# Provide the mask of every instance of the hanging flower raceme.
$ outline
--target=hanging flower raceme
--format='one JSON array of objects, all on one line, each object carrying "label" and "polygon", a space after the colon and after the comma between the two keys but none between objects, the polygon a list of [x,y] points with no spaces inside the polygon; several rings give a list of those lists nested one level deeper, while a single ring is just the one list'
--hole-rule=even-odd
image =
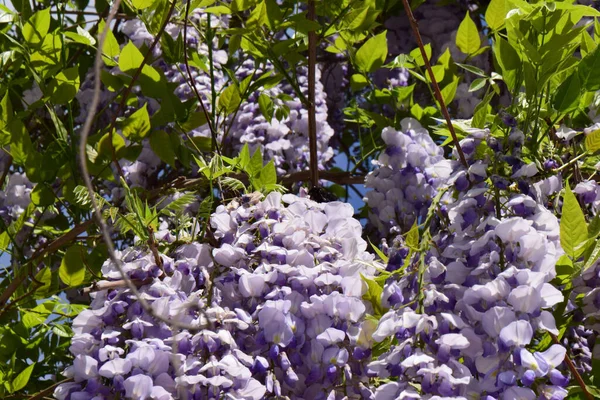
[{"label": "hanging flower raceme", "polygon": [[439,186],[448,178],[451,171],[451,163],[443,158],[443,150],[432,139],[427,131],[415,119],[407,118],[401,121],[401,131],[397,131],[392,128],[385,128],[382,133],[382,137],[386,146],[376,162],[374,171],[368,174],[365,183],[366,187],[372,189],[365,194],[365,201],[370,209],[370,221],[379,231],[381,235],[404,233],[408,231],[416,221],[425,217]]},{"label": "hanging flower raceme", "polygon": [[[522,162],[515,170],[499,157],[493,158],[486,156],[488,143],[495,143],[486,130],[472,130],[470,135],[460,143],[469,165],[468,169],[454,161],[446,182],[437,186],[439,204],[431,206],[439,210],[437,222],[434,214],[420,215],[413,213],[411,217],[424,225],[426,238],[433,244],[425,251],[407,247],[405,240],[397,238],[389,252],[388,271],[393,273],[383,286],[382,305],[390,309],[382,316],[373,337],[378,342],[390,341],[391,348],[368,365],[369,376],[395,380],[376,389],[375,399],[457,397],[464,398],[486,395],[490,398],[564,398],[569,378],[562,365],[566,350],[561,344],[537,349],[540,338],[547,334],[559,334],[551,310],[564,300],[563,294],[550,283],[556,274],[554,265],[563,253],[559,241],[559,225],[555,216],[534,200],[533,175],[526,172],[527,164]],[[515,194],[506,190],[498,191],[487,178],[490,170],[520,175],[523,194]],[[513,154],[520,143],[508,149]]]},{"label": "hanging flower raceme", "polygon": [[[168,256],[162,254],[160,266],[150,251],[140,248],[132,248],[119,253],[123,271],[132,279],[148,283],[139,289],[153,312],[147,312],[128,288],[96,292],[90,309],[82,312],[73,322],[74,335],[70,349],[76,360],[64,373],[75,382],[59,385],[54,396],[60,399],[101,399],[119,396],[132,399],[213,398],[257,399],[282,397],[326,399],[344,394],[359,399],[369,383],[364,367],[370,356],[375,322],[364,317],[373,312],[371,303],[361,300],[367,289],[362,277],[373,276],[377,264],[366,250],[360,224],[352,218],[353,207],[339,202],[321,204],[297,196],[272,193],[262,202],[247,197],[218,208],[210,221],[219,244],[216,248],[194,243],[181,246]],[[110,280],[121,279],[120,270],[108,260],[102,268],[103,275]],[[177,323],[186,325],[178,330]]]}]

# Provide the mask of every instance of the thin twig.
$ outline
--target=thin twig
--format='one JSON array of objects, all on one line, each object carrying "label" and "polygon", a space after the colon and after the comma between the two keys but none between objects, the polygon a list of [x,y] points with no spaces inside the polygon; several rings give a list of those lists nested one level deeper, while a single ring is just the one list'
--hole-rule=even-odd
[{"label": "thin twig", "polygon": [[78,235],[86,231],[89,226],[93,224],[93,220],[88,220],[74,227],[69,231],[53,241],[46,246],[39,250],[34,253],[31,259],[34,260],[42,256],[42,255],[56,251],[64,245],[76,239],[77,239]]},{"label": "thin twig", "polygon": [[[317,35],[315,30],[308,31],[308,127],[309,139],[310,161],[310,179],[313,187],[319,187],[319,182],[318,155],[317,142],[316,121],[315,98],[315,79]],[[316,11],[315,0],[308,0],[308,4],[307,21],[315,21],[316,17]]]},{"label": "thin twig", "polygon": [[455,146],[457,150],[460,160],[466,169],[468,169],[468,164],[461,148],[456,134],[447,108],[442,95],[438,84],[431,67],[430,62],[425,51],[421,36],[419,31],[417,22],[413,14],[410,6],[408,0],[403,0],[403,4],[406,12],[418,45],[432,84],[436,98],[440,106],[441,111],[446,121]]},{"label": "thin twig", "polygon": [[[588,400],[593,400],[594,396],[587,390],[587,387],[583,379],[570,358],[566,352],[564,360],[572,375],[574,376],[584,395]],[[552,339],[555,344],[561,344],[556,336],[550,333]]]},{"label": "thin twig", "polygon": [[[122,288],[127,288],[128,284],[126,280],[116,280],[114,281],[99,281],[94,283],[89,287],[84,288],[83,291],[84,294],[105,290],[115,289]],[[151,284],[153,282],[153,278],[148,278],[143,280],[137,279],[132,279],[128,281],[137,287],[141,287],[145,285]]]},{"label": "thin twig", "polygon": [[[81,140],[79,150],[80,161],[83,179],[91,200],[95,218],[96,218],[102,234],[103,240],[106,244],[110,260],[114,264],[126,286],[135,297],[145,312],[153,318],[167,324],[192,331],[198,331],[203,327],[199,325],[194,326],[189,324],[184,324],[177,321],[167,319],[156,314],[148,302],[141,294],[135,285],[125,272],[122,265],[122,261],[117,258],[114,244],[110,235],[108,227],[96,200],[95,192],[87,164],[86,147],[87,141],[91,128],[93,117],[93,113],[89,113],[85,121],[81,134]],[[100,76],[102,64],[102,50],[110,22],[120,3],[120,0],[116,0],[112,7],[103,32],[100,37],[94,65],[94,89],[90,109],[94,110],[99,101],[100,93]]]},{"label": "thin twig", "polygon": [[147,243],[152,253],[156,263],[163,271],[164,273],[163,263],[162,259],[159,254],[157,246],[154,235],[154,229],[150,226],[147,227],[147,228],[149,236],[148,237]]},{"label": "thin twig", "polygon": [[[86,11],[76,10],[64,10],[60,12],[63,14],[80,15],[95,16],[102,17],[102,14],[97,12]],[[134,16],[131,16],[123,13],[119,13],[115,15],[114,19],[134,19],[138,17]],[[51,13],[58,13],[55,11],[51,10]]]},{"label": "thin twig", "polygon": [[39,400],[52,393],[56,387],[60,385],[65,383],[70,382],[74,379],[68,378],[61,381],[57,382],[50,386],[35,394],[34,394],[27,399],[30,400]]},{"label": "thin twig", "polygon": [[[5,166],[1,177],[0,178],[0,188],[3,186],[4,182],[5,179],[9,171],[13,160],[11,155],[7,153],[8,155],[8,159]],[[5,151],[2,149],[0,149],[0,151]]]},{"label": "thin twig", "polygon": [[[76,226],[68,232],[62,235],[43,248],[36,251],[33,255],[26,263],[30,263],[46,254],[54,252],[77,237],[81,233],[85,231],[93,222],[92,220],[88,220],[79,225]],[[15,277],[4,291],[0,295],[0,308],[5,305],[12,295],[27,277],[27,274],[22,274]]]},{"label": "thin twig", "polygon": [[[113,142],[113,134],[118,116],[120,115],[126,105],[127,99],[133,88],[135,83],[141,74],[144,67],[147,64],[154,49],[158,43],[166,27],[175,8],[176,0],[172,0],[170,7],[163,23],[145,55],[141,63],[133,75],[131,81],[121,94],[121,100],[112,120],[108,130],[109,135],[109,139],[113,162],[120,176],[124,178],[122,174],[120,166],[116,157],[116,151]],[[100,74],[97,74],[96,79],[100,80]],[[98,47],[101,52],[102,47]]]},{"label": "thin twig", "polygon": [[[216,131],[213,125],[212,126],[211,118],[196,87],[195,80],[193,76],[189,65],[187,49],[187,32],[189,12],[190,4],[190,0],[186,0],[186,6],[183,32],[184,32],[183,40],[184,42],[184,62],[191,86],[197,98],[204,115],[207,121],[208,126],[211,133],[212,141],[212,146],[216,151],[219,156],[221,156],[220,149],[217,140],[218,140]],[[208,43],[207,46],[212,46],[212,43]]]},{"label": "thin twig", "polygon": [[[194,188],[208,181],[205,177],[187,179],[182,177],[178,177],[159,188],[149,191],[147,196],[143,198],[147,200],[152,200],[166,193],[170,190],[186,190]],[[351,184],[363,184],[365,180],[365,175],[361,174],[353,174],[350,172],[341,172],[319,171],[320,178],[340,185]],[[289,174],[280,177],[279,181],[285,186],[304,181],[309,181],[312,173],[310,169]],[[239,180],[244,183],[248,183],[248,177],[244,174],[233,174],[228,176]]]},{"label": "thin twig", "polygon": [[[362,184],[365,180],[365,175],[356,174],[356,175],[346,172],[340,172],[320,171],[319,173],[320,178],[340,185],[351,184]],[[291,174],[285,175],[279,179],[284,186],[302,181],[305,181],[309,179],[313,171],[301,171]]]}]

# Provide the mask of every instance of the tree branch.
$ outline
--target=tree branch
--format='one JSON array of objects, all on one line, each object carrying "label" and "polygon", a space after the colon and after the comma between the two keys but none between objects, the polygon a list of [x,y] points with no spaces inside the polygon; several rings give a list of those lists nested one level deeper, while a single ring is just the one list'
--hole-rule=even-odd
[{"label": "tree branch", "polygon": [[39,400],[52,393],[56,387],[62,384],[73,381],[73,379],[71,378],[67,378],[52,385],[33,395],[28,398],[28,400]]},{"label": "tree branch", "polygon": [[468,164],[461,148],[448,111],[439,87],[430,64],[430,62],[425,51],[421,36],[419,31],[417,22],[413,14],[410,6],[408,0],[403,0],[403,4],[406,12],[418,45],[432,84],[436,98],[440,106],[441,111],[446,121],[461,162],[467,170],[468,168]]},{"label": "tree branch", "polygon": [[[189,12],[190,4],[190,0],[186,0],[186,5],[183,34],[184,33],[183,39],[184,43],[184,62],[188,76],[190,81],[190,85],[199,103],[205,117],[207,121],[208,126],[211,133],[212,141],[212,146],[216,151],[219,156],[221,155],[220,149],[218,144],[218,140],[216,131],[212,123],[211,118],[198,91],[196,87],[195,80],[192,75],[191,70],[189,65],[187,49],[187,33]],[[212,46],[212,43],[207,43],[208,46]]]},{"label": "tree branch", "polygon": [[[313,29],[308,32],[308,127],[309,139],[310,161],[310,179],[313,187],[319,187],[318,153],[317,144],[316,119],[315,98],[315,78],[317,34]],[[315,0],[308,0],[308,4],[307,21],[313,21],[316,19]]]},{"label": "tree branch", "polygon": [[[84,288],[83,291],[84,294],[105,290],[121,288],[127,288],[129,283],[125,280],[121,279],[122,280],[108,281],[102,281],[96,282],[89,287]],[[138,288],[142,286],[150,284],[153,282],[153,278],[148,278],[143,280],[137,279],[132,279],[128,281],[130,282]]]},{"label": "tree branch", "polygon": [[[203,183],[207,182],[207,179],[203,177],[188,179],[182,177],[178,177],[172,181],[163,185],[163,187],[155,189],[149,192],[145,199],[150,200],[157,198],[168,191],[173,189],[182,190],[191,189]],[[353,184],[363,184],[365,180],[365,175],[359,174],[354,174],[350,172],[341,172],[319,171],[320,178],[340,185]],[[282,176],[278,178],[279,182],[285,186],[287,186],[298,182],[310,180],[312,171],[306,170]],[[248,184],[248,179],[245,174],[235,174],[229,176]]]},{"label": "tree branch", "polygon": [[[124,108],[128,97],[132,90],[135,83],[139,77],[144,67],[148,62],[153,51],[160,39],[169,21],[175,7],[176,0],[172,0],[171,5],[163,23],[145,55],[142,62],[133,75],[131,81],[121,94],[121,100],[117,109],[113,117],[108,131],[109,135],[109,139],[113,161],[113,163],[117,169],[119,176],[123,177],[120,166],[116,157],[116,152],[112,141],[114,129],[116,125],[116,120]],[[96,79],[100,79],[99,75],[94,78]]]},{"label": "tree branch", "polygon": [[[68,232],[62,235],[43,248],[36,251],[26,263],[30,263],[46,254],[54,252],[77,238],[77,236],[86,230],[93,222],[91,219],[76,226]],[[12,295],[23,282],[24,282],[28,275],[24,273],[13,279],[5,290],[0,295],[0,307],[3,307],[8,301]]]},{"label": "tree branch", "polygon": [[[581,389],[585,397],[589,400],[593,400],[594,396],[587,390],[587,387],[581,376],[570,358],[566,352],[564,360],[571,373],[574,377]],[[555,344],[561,344],[556,336],[550,333],[552,339]]]}]

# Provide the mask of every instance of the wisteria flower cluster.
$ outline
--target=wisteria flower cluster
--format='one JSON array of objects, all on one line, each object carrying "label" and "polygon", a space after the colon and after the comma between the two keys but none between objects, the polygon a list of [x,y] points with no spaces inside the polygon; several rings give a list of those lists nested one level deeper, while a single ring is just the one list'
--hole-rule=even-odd
[{"label": "wisteria flower cluster", "polygon": [[415,120],[410,117],[401,121],[401,132],[389,127],[383,130],[382,137],[386,147],[374,164],[376,168],[366,177],[365,186],[373,190],[368,191],[364,199],[370,209],[370,221],[378,230],[381,235],[404,233],[408,231],[416,221],[425,217],[438,188],[449,177],[451,170],[451,163],[443,157],[443,149],[434,142],[428,132]]},{"label": "wisteria flower cluster", "polygon": [[[308,165],[309,154],[308,135],[308,118],[306,108],[298,99],[292,86],[284,80],[271,88],[253,92],[240,106],[237,112],[222,120],[212,128],[217,130],[217,137],[228,153],[239,152],[246,143],[250,146],[251,151],[260,150],[266,161],[273,160],[280,175],[304,170]],[[175,85],[174,94],[183,102],[196,99],[196,93],[200,94],[204,106],[210,114],[219,93],[231,83],[224,69],[225,65],[235,72],[235,77],[239,82],[251,75],[256,79],[267,72],[275,72],[270,62],[263,68],[250,59],[238,62],[230,59],[226,51],[219,48],[217,37],[210,44],[205,41],[202,33],[191,26],[187,28],[187,44],[190,57],[192,52],[205,59],[211,56],[212,64],[210,72],[191,66],[191,79],[184,63],[172,65],[163,60],[160,46],[156,46],[153,66],[162,72],[168,82]],[[120,160],[121,172],[130,186],[147,187],[149,178],[158,174],[161,162],[151,149],[148,140],[143,140],[142,158],[132,161]],[[333,150],[328,144],[334,133],[327,120],[328,111],[319,68],[317,68],[316,87],[316,110],[319,166],[324,169],[333,156]],[[134,19],[123,23],[122,32],[137,46],[150,46],[154,37],[140,20]],[[113,99],[116,94],[106,89],[102,93],[99,107],[101,117],[97,122],[98,126],[111,123],[118,108]],[[274,101],[276,107],[286,108],[287,116],[277,119],[274,115],[269,121],[264,117],[258,105],[258,98],[261,93]],[[89,74],[77,96],[80,103],[80,123],[87,115],[93,89],[93,75]],[[160,109],[159,102],[144,95],[135,87],[139,107],[146,103],[151,116]],[[187,140],[188,136],[211,138],[212,134],[207,123],[183,134],[182,139]],[[201,8],[191,12],[191,20],[205,29],[208,16]],[[299,86],[306,97],[308,88],[306,67],[297,70]],[[228,17],[217,18],[211,16],[212,31],[228,28]],[[183,35],[183,27],[177,24],[168,24],[165,33],[177,39],[178,35]],[[114,67],[110,73],[114,75],[123,74],[118,67]],[[133,107],[127,107],[126,112],[136,111]],[[171,134],[178,134],[167,127]],[[191,85],[191,80],[195,86],[195,91]]]},{"label": "wisteria flower cluster", "polygon": [[[362,276],[373,276],[377,264],[367,250],[360,224],[352,218],[352,206],[338,202],[321,204],[297,196],[272,193],[263,202],[247,197],[219,207],[210,221],[220,245],[214,249],[205,244],[191,243],[178,248],[171,256],[161,255],[160,266],[147,249],[133,248],[118,254],[128,278],[152,282],[140,288],[153,313],[148,312],[128,289],[105,290],[96,293],[90,309],[81,313],[73,322],[74,337],[70,349],[76,361],[64,372],[73,382],[60,385],[54,393],[57,399],[103,399],[118,396],[135,399],[208,398],[257,399],[268,398],[339,398],[343,392],[351,398],[361,398],[362,393],[369,392],[365,366],[370,356],[375,322],[365,318],[372,310],[371,303],[361,300],[366,288]],[[108,280],[120,280],[120,270],[108,260],[101,271]],[[186,324],[186,328],[177,329],[177,323]]]},{"label": "wisteria flower cluster", "polygon": [[[559,399],[566,397],[569,378],[562,364],[566,351],[562,345],[555,344],[541,352],[533,350],[543,335],[559,335],[551,309],[564,300],[562,292],[550,283],[556,275],[555,264],[563,253],[560,245],[558,220],[552,213],[536,201],[534,186],[526,177],[527,165],[513,165],[514,175],[524,177],[520,186],[526,194],[510,194],[497,178],[495,188],[487,181],[489,169],[499,170],[504,161],[476,154],[477,146],[497,143],[487,131],[475,131],[460,143],[470,165],[467,171],[459,162],[453,162],[442,185],[431,187],[430,198],[439,195],[439,209],[443,215],[436,234],[431,237],[433,247],[423,254],[410,249],[402,237],[397,237],[389,251],[388,271],[395,274],[404,271],[400,278],[389,277],[383,289],[382,304],[391,308],[382,317],[373,336],[376,342],[390,341],[391,349],[369,364],[369,375],[394,380],[379,387],[375,393],[375,399],[459,397],[486,396],[493,398]],[[397,143],[385,140],[388,145],[382,156],[383,160],[392,159]],[[494,192],[499,188],[505,193],[498,206],[494,199]],[[422,224],[429,216],[420,215]],[[379,177],[376,169],[370,179]],[[395,137],[409,137],[395,132]],[[415,385],[420,385],[420,395],[415,389]],[[517,144],[508,152],[514,154]],[[388,169],[389,162],[379,167]]]}]

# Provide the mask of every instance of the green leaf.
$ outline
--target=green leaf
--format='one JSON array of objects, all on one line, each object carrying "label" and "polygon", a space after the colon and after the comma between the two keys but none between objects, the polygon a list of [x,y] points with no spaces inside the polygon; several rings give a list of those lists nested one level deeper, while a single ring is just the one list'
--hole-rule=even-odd
[{"label": "green leaf", "polygon": [[594,265],[594,264],[600,257],[600,241],[595,241],[595,245],[586,261],[583,267],[583,271],[585,271],[589,268]]},{"label": "green leaf", "polygon": [[123,72],[128,73],[134,73],[142,64],[144,57],[137,47],[130,41],[124,46],[119,56],[119,67]]},{"label": "green leaf", "polygon": [[45,184],[39,183],[34,188],[31,193],[31,199],[33,203],[37,206],[45,207],[54,204],[55,198],[54,192],[47,186]]},{"label": "green leaf", "polygon": [[78,26],[77,25],[76,31],[77,33],[69,31],[62,32],[64,35],[72,40],[73,42],[83,44],[89,46],[93,46],[96,44],[96,40],[90,35],[88,31]]},{"label": "green leaf", "polygon": [[487,80],[486,78],[476,78],[471,84],[469,88],[469,92],[472,92],[477,91],[485,87]]},{"label": "green leaf", "polygon": [[218,99],[218,108],[219,112],[223,112],[227,115],[233,113],[239,106],[241,102],[241,97],[238,86],[234,84],[230,84],[229,86],[222,91]]},{"label": "green leaf", "polygon": [[194,112],[189,114],[187,121],[180,126],[184,132],[189,132],[207,123],[206,114],[202,111]]},{"label": "green leaf", "polygon": [[23,326],[24,324],[27,329],[43,324],[47,317],[47,313],[46,315],[39,314],[35,312],[29,312],[25,310],[23,310]]},{"label": "green leaf", "polygon": [[[281,6],[277,4],[274,0],[265,0],[266,13],[266,17],[267,26],[273,31],[277,31],[282,22],[283,16]],[[318,23],[317,26],[318,29]]]},{"label": "green leaf", "polygon": [[181,196],[175,200],[171,202],[164,208],[159,213],[164,214],[170,212],[175,212],[175,213],[183,211],[189,205],[193,203],[197,200],[196,196],[190,193],[186,193]]},{"label": "green leaf", "polygon": [[[13,109],[10,100],[8,91],[7,91],[0,102],[0,129],[7,129],[9,125],[13,118]],[[4,145],[9,143],[0,143],[0,145]]]},{"label": "green leaf", "polygon": [[389,257],[388,257],[376,246],[368,239],[369,243],[375,252],[380,258],[383,262],[383,263],[387,264],[389,260]]},{"label": "green leaf", "polygon": [[413,225],[407,234],[406,239],[406,244],[410,249],[415,250],[415,251],[419,249],[419,231],[417,223],[416,224],[416,220]]},{"label": "green leaf", "polygon": [[149,132],[151,127],[149,115],[147,109],[147,103],[145,103],[142,108],[139,109],[132,114],[123,122],[122,131],[123,135],[130,140],[139,142],[146,137]]},{"label": "green leaf", "polygon": [[456,76],[455,76],[452,82],[445,86],[441,91],[442,96],[446,105],[449,105],[453,100],[456,94],[457,88],[459,84],[460,80],[460,78]]},{"label": "green leaf", "polygon": [[18,165],[26,165],[31,158],[29,157],[34,151],[30,136],[24,124],[19,119],[15,119],[10,123],[11,139],[10,153],[13,158],[13,162]]},{"label": "green leaf", "polygon": [[52,281],[52,272],[50,268],[46,266],[35,275],[35,279],[39,282],[44,284],[36,289],[36,296],[43,297],[47,295],[51,287]]},{"label": "green leaf", "polygon": [[271,98],[263,93],[262,92],[259,96],[258,101],[259,107],[261,111],[261,112],[267,121],[271,121],[273,119],[274,111],[274,104]]},{"label": "green leaf", "polygon": [[590,222],[588,225],[588,236],[589,238],[593,238],[599,235],[600,233],[600,218],[597,214]]},{"label": "green leaf", "polygon": [[506,15],[508,11],[507,9],[506,0],[491,0],[487,8],[485,15],[485,20],[487,24],[492,30],[496,31],[500,29],[505,24]]},{"label": "green leaf", "polygon": [[80,79],[78,71],[78,67],[71,67],[73,68],[66,69],[60,72],[50,83],[48,87],[50,94],[50,100],[56,104],[66,104],[76,97],[75,96],[79,90],[80,84]]},{"label": "green leaf", "polygon": [[581,90],[581,86],[579,76],[577,73],[573,73],[559,86],[553,99],[552,106],[557,110],[565,113],[573,110],[578,107]]},{"label": "green leaf", "polygon": [[150,7],[154,4],[156,0],[132,0],[132,5],[133,5],[135,9],[140,10]]},{"label": "green leaf", "polygon": [[0,23],[9,23],[13,21],[15,19],[16,15],[8,8],[2,5],[0,5]]},{"label": "green leaf", "polygon": [[263,186],[272,185],[277,183],[277,178],[276,169],[273,160],[270,160],[262,169],[260,173],[260,179]]},{"label": "green leaf", "polygon": [[575,196],[567,182],[563,199],[562,215],[560,221],[560,242],[563,249],[567,255],[574,259],[579,246],[588,239],[587,230],[587,226],[584,215]]},{"label": "green leaf", "polygon": [[555,266],[556,272],[556,278],[560,285],[567,285],[571,279],[572,276],[575,270],[573,262],[567,255],[562,255],[557,261]]},{"label": "green leaf", "polygon": [[595,50],[590,53],[584,58],[579,63],[577,72],[578,72],[582,87],[588,91],[595,91],[600,89],[600,74],[597,73],[600,68],[600,48],[596,48]]},{"label": "green leaf", "polygon": [[245,168],[245,172],[251,177],[255,177],[259,174],[263,167],[263,158],[260,149],[257,149],[252,156],[249,162],[247,167]]},{"label": "green leaf", "polygon": [[[107,31],[102,50],[103,54],[103,60],[107,66],[113,66],[117,65],[112,58],[119,56],[120,52],[120,46],[111,29],[109,28]],[[102,19],[99,24],[98,29],[98,43],[100,40],[100,36],[104,30],[105,23]]]},{"label": "green leaf", "polygon": [[16,392],[22,389],[26,386],[29,381],[32,372],[36,364],[37,363],[33,363],[20,372],[15,379],[11,382],[11,391]]},{"label": "green leaf", "polygon": [[495,34],[495,45],[493,49],[494,54],[499,64],[503,71],[507,71],[514,70],[518,69],[521,65],[521,60],[518,53],[511,45],[511,44],[501,37]]},{"label": "green leaf", "polygon": [[379,316],[383,315],[383,308],[381,304],[381,297],[383,292],[383,288],[373,279],[365,277],[361,272],[361,279],[366,283],[368,288],[366,293],[362,297],[365,301],[369,301],[372,305],[374,310],[375,316]]},{"label": "green leaf", "polygon": [[484,128],[486,120],[488,113],[489,103],[493,97],[494,93],[490,91],[484,98],[474,109],[474,115],[472,121],[472,127],[477,128]]},{"label": "green leaf", "polygon": [[216,15],[227,14],[231,14],[231,9],[224,5],[218,5],[220,6],[209,7],[204,9],[204,12]]},{"label": "green leaf", "polygon": [[591,37],[589,33],[588,32],[584,30],[581,35],[581,51],[582,57],[584,57],[588,54],[592,52],[597,46],[597,45]]},{"label": "green leaf", "polygon": [[361,72],[373,72],[383,65],[387,56],[388,51],[386,35],[387,31],[384,31],[379,34],[367,40],[357,51],[355,60],[358,68]]},{"label": "green leaf", "polygon": [[600,129],[599,129],[592,132],[586,136],[585,141],[585,146],[587,150],[588,151],[592,153],[598,151],[600,148]]},{"label": "green leaf", "polygon": [[481,77],[487,78],[487,76],[484,71],[477,67],[471,65],[459,63],[454,63],[458,66],[472,73]]},{"label": "green leaf", "polygon": [[83,283],[85,279],[85,273],[84,256],[86,253],[84,248],[78,245],[73,245],[67,249],[59,267],[59,276],[63,283],[71,287],[77,286]]},{"label": "green leaf", "polygon": [[0,251],[4,251],[7,250],[10,243],[10,239],[9,235],[7,231],[3,231],[5,232],[0,233]]},{"label": "green leaf", "polygon": [[[413,59],[414,64],[415,64],[420,67],[425,66],[425,61],[421,52],[421,50],[418,46],[417,48],[412,50],[409,54]],[[428,43],[423,46],[424,50],[428,60],[431,60],[432,51],[430,42]]]},{"label": "green leaf", "polygon": [[456,37],[456,44],[460,51],[468,55],[474,53],[478,51],[481,45],[481,41],[477,27],[471,18],[468,11],[464,19],[459,26]]},{"label": "green leaf", "polygon": [[231,8],[232,12],[236,13],[237,12],[244,11],[250,8],[256,2],[253,0],[233,0],[231,3]]},{"label": "green leaf", "polygon": [[350,84],[351,88],[353,91],[357,91],[367,86],[368,82],[366,78],[363,74],[353,74],[350,79]]},{"label": "green leaf", "polygon": [[246,142],[240,152],[239,159],[239,161],[241,169],[245,171],[249,164],[250,164],[251,158],[249,150],[249,146]]},{"label": "green leaf", "polygon": [[163,161],[171,166],[175,166],[176,153],[174,149],[168,133],[162,130],[152,132],[150,136],[150,144],[151,148],[158,157]]},{"label": "green leaf", "polygon": [[30,44],[39,44],[42,40],[47,34],[49,30],[51,18],[50,15],[50,8],[46,8],[37,12],[30,17],[23,27],[22,33],[25,41]]}]

